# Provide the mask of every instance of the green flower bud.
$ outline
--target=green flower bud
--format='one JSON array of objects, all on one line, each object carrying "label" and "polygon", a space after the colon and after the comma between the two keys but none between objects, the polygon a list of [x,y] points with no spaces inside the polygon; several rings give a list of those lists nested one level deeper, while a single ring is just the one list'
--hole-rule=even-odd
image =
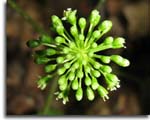
[{"label": "green flower bud", "polygon": [[70,48],[75,48],[76,46],[77,45],[73,42],[70,42],[69,45]]},{"label": "green flower bud", "polygon": [[90,15],[90,25],[91,23],[94,27],[95,26],[99,23],[101,16],[100,16],[98,11],[97,10],[93,10]]},{"label": "green flower bud", "polygon": [[47,48],[49,49],[46,49],[46,55],[48,56],[55,55],[56,54],[56,50],[51,48]]},{"label": "green flower bud", "polygon": [[86,73],[90,73],[91,69],[89,66],[86,65],[84,66],[85,70]]},{"label": "green flower bud", "polygon": [[124,47],[125,39],[120,37],[116,38],[113,42],[113,48],[119,48]]},{"label": "green flower bud", "polygon": [[51,20],[52,18],[52,23],[55,29],[57,26],[63,26],[61,20],[58,16],[54,15],[52,15]]},{"label": "green flower bud", "polygon": [[65,73],[66,69],[67,68],[63,67],[58,69],[58,74],[61,75]]},{"label": "green flower bud", "polygon": [[99,75],[101,75],[99,71],[95,70],[92,70],[92,75],[97,78],[101,76]]},{"label": "green flower bud", "polygon": [[100,58],[103,63],[110,63],[110,57],[108,56],[101,56]]},{"label": "green flower bud", "polygon": [[82,70],[78,70],[77,73],[77,77],[82,78],[83,78],[84,75]]},{"label": "green flower bud", "polygon": [[69,53],[70,49],[71,48],[65,47],[64,46],[63,51],[65,54]]},{"label": "green flower bud", "polygon": [[56,31],[59,35],[63,35],[64,33],[64,27],[62,26],[58,26],[56,27]]},{"label": "green flower bud", "polygon": [[103,43],[107,45],[109,45],[113,43],[113,37],[109,36],[111,37],[107,37],[104,41]]},{"label": "green flower bud", "polygon": [[102,31],[103,34],[107,33],[111,28],[112,26],[112,22],[108,20],[106,20],[102,22],[98,27],[99,30]]},{"label": "green flower bud", "polygon": [[74,72],[70,72],[69,77],[68,75],[69,80],[73,81],[75,77],[75,73]]},{"label": "green flower bud", "polygon": [[119,55],[112,55],[111,58],[112,61],[119,65],[123,67],[126,67],[130,65],[130,64],[129,60],[128,60],[124,58]]},{"label": "green flower bud", "polygon": [[67,82],[65,82],[59,86],[59,88],[62,92],[63,91],[67,89],[67,84],[68,86]]},{"label": "green flower bud", "polygon": [[102,67],[101,65],[101,69],[103,72],[110,73],[112,72],[112,68],[111,67],[107,65],[103,65]]},{"label": "green flower bud", "polygon": [[77,10],[73,10],[73,12],[71,9],[67,9],[67,11],[64,11],[64,17],[61,19],[66,20],[69,22],[69,23],[73,25],[76,24],[76,14]]},{"label": "green flower bud", "polygon": [[49,62],[51,60],[49,58],[43,57],[38,57],[35,59],[35,63],[38,64],[45,64]]},{"label": "green flower bud", "polygon": [[99,84],[96,78],[93,77],[92,80],[92,85],[91,85],[93,90],[96,90],[98,88]]},{"label": "green flower bud", "polygon": [[73,90],[77,90],[79,85],[78,80],[79,79],[76,79],[72,81],[72,88]]},{"label": "green flower bud", "polygon": [[56,61],[58,62],[56,63],[63,63],[64,61],[64,57],[57,57]]},{"label": "green flower bud", "polygon": [[58,79],[58,84],[60,85],[64,84],[66,80],[66,76],[64,75],[62,76]]},{"label": "green flower bud", "polygon": [[111,91],[115,90],[117,90],[115,89],[120,87],[119,81],[120,83],[120,81],[116,75],[112,74],[106,74],[106,82],[108,86],[107,89]]},{"label": "green flower bud", "polygon": [[63,37],[57,36],[55,39],[56,42],[60,44],[65,42],[65,39]]},{"label": "green flower bud", "polygon": [[123,58],[119,55],[111,55],[111,60],[114,62],[118,64],[122,62],[123,60]]},{"label": "green flower bud", "polygon": [[86,92],[88,99],[89,100],[91,101],[94,100],[95,96],[93,90],[89,87],[87,87]]},{"label": "green flower bud", "polygon": [[79,23],[80,28],[84,30],[86,26],[86,19],[82,17],[80,18],[78,23]]},{"label": "green flower bud", "polygon": [[105,87],[99,86],[97,90],[99,94],[103,99],[105,101],[110,98],[108,96],[108,91],[104,88]]},{"label": "green flower bud", "polygon": [[114,82],[115,81],[119,81],[118,77],[116,75],[109,73],[107,74],[106,75],[106,76],[109,80]]},{"label": "green flower bud", "polygon": [[45,89],[47,85],[47,81],[50,80],[51,76],[50,75],[46,75],[48,76],[45,76],[41,78],[37,81],[38,87],[39,89],[40,87],[42,91],[43,90]]},{"label": "green flower bud", "polygon": [[40,41],[36,40],[30,40],[27,42],[27,46],[31,48],[34,48],[39,46],[40,45]]},{"label": "green flower bud", "polygon": [[97,62],[93,62],[93,65],[95,69],[99,69],[101,66],[101,64]]},{"label": "green flower bud", "polygon": [[79,62],[75,62],[72,67],[72,68],[77,69],[79,68]]},{"label": "green flower bud", "polygon": [[87,86],[91,85],[92,81],[91,83],[91,78],[87,76],[85,79],[85,85]]},{"label": "green flower bud", "polygon": [[83,36],[85,35],[80,34],[79,36],[79,40],[82,41],[83,41],[85,37]]},{"label": "green flower bud", "polygon": [[66,69],[70,68],[71,64],[67,62],[67,63],[64,64],[64,66]]},{"label": "green flower bud", "polygon": [[78,31],[76,26],[72,26],[70,29],[71,34],[75,37],[79,36],[78,35]]},{"label": "green flower bud", "polygon": [[77,24],[76,23],[76,12],[78,11],[75,10],[73,11],[71,11],[68,17],[68,22],[73,25]]},{"label": "green flower bud", "polygon": [[97,46],[97,43],[95,42],[93,43],[92,43],[91,47],[94,48],[98,47]]},{"label": "green flower bud", "polygon": [[39,38],[41,43],[51,43],[53,40],[50,36],[46,35],[43,35]]},{"label": "green flower bud", "polygon": [[79,90],[76,91],[76,95],[75,96],[77,101],[81,101],[81,100],[83,97],[83,91],[81,87],[77,89]]},{"label": "green flower bud", "polygon": [[56,69],[56,65],[46,65],[45,68],[44,68],[46,73],[52,72],[52,71]]},{"label": "green flower bud", "polygon": [[123,67],[126,67],[130,65],[130,61],[126,59],[123,59],[123,60],[120,65]]},{"label": "green flower bud", "polygon": [[95,30],[92,35],[92,36],[94,39],[98,39],[101,35],[99,30]]}]

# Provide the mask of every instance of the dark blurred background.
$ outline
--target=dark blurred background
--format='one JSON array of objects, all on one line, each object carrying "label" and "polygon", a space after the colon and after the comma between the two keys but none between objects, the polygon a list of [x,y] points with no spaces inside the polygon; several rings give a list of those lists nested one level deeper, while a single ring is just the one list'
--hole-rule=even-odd
[{"label": "dark blurred background", "polygon": [[[29,0],[31,1],[23,0],[14,0],[27,14],[31,16],[34,21],[44,28],[44,30],[53,36],[50,32],[50,16],[55,14],[61,17],[64,10],[68,8],[78,9],[78,16],[88,17],[91,10],[95,8],[99,10],[102,17],[102,19],[110,19],[113,23],[113,27],[109,34],[116,36],[122,36],[126,38],[126,43],[127,49],[122,49],[113,51],[111,50],[106,52],[106,54],[119,54],[129,59],[132,64],[127,68],[122,68],[118,67],[113,64],[114,73],[118,75],[121,80],[121,88],[116,91],[109,94],[110,98],[108,101],[104,102],[101,98],[97,97],[94,101],[90,102],[85,99],[80,102],[76,102],[73,93],[70,97],[70,101],[67,105],[63,105],[61,101],[56,101],[54,96],[54,98],[48,115],[137,115],[141,114],[146,115],[150,113],[150,63],[150,18],[149,19],[150,14],[148,8],[149,5],[148,0]],[[6,92],[6,115],[36,115],[40,111],[43,106],[45,102],[46,97],[49,91],[49,89],[42,91],[37,88],[36,79],[37,81],[38,76],[43,74],[43,66],[36,65],[33,61],[32,54],[32,50],[26,46],[26,42],[30,39],[36,38],[39,36],[39,32],[36,31],[31,24],[30,24],[8,4],[6,6],[6,36],[7,40],[6,43],[7,59]]]}]

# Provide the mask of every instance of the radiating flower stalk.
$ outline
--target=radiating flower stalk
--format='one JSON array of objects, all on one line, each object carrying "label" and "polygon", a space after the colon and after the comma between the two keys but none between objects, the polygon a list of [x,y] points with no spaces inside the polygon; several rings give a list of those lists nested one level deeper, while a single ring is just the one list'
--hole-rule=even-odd
[{"label": "radiating flower stalk", "polygon": [[[129,66],[130,62],[125,58],[124,58],[119,55],[111,55],[109,56],[105,55],[101,55],[96,52],[98,52],[109,49],[114,49],[125,48],[125,39],[121,37],[114,38],[110,35],[103,40],[99,39],[112,28],[112,23],[110,20],[106,20],[100,23],[101,16],[97,10],[92,11],[89,17],[89,25],[84,17],[77,19],[76,14],[78,10],[66,9],[62,18],[57,17],[59,16],[54,15],[51,17],[53,28],[57,35],[53,41],[50,37],[43,35],[37,40],[32,40],[28,41],[27,45],[32,48],[39,47],[37,46],[43,45],[47,47],[42,50],[35,51],[34,58],[35,56],[35,63],[40,64],[46,64],[44,69],[47,75],[40,78],[37,82],[39,88],[45,89],[48,83],[53,77],[53,73],[57,72],[59,76],[58,83],[59,91],[55,93],[57,96],[56,100],[62,99],[64,104],[69,101],[69,92],[72,88],[75,92],[75,96],[77,101],[81,101],[83,98],[83,93],[87,95],[87,99],[91,101],[94,100],[95,96],[94,92],[97,91],[100,96],[104,101],[110,98],[108,96],[109,91],[113,91],[120,87],[120,81],[116,75],[112,73],[112,68],[108,64],[112,61],[120,66],[125,67]],[[104,76],[106,85],[106,88],[100,84],[100,76]],[[62,23],[70,24],[70,30],[66,29]],[[86,87],[84,91],[83,87],[84,83]],[[97,41],[102,41],[99,45]],[[85,30],[88,28],[88,31]]]}]

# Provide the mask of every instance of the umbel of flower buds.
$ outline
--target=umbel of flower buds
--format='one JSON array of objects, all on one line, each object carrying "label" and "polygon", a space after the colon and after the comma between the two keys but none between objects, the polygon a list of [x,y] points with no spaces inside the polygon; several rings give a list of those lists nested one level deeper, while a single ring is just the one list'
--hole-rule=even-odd
[{"label": "umbel of flower buds", "polygon": [[[90,101],[94,100],[96,91],[104,101],[110,98],[108,97],[109,91],[115,90],[120,87],[120,81],[118,77],[112,72],[112,68],[108,64],[112,61],[120,66],[125,67],[129,66],[130,62],[125,58],[124,58],[119,55],[110,55],[110,56],[98,54],[96,53],[109,49],[114,49],[125,48],[125,39],[121,37],[112,38],[114,37],[110,36],[103,39],[100,39],[103,35],[110,31],[112,27],[112,22],[109,20],[100,21],[101,17],[98,10],[93,10],[89,17],[89,24],[84,17],[76,18],[77,10],[73,10],[69,8],[69,9],[65,10],[62,19],[55,15],[51,17],[53,28],[58,35],[53,39],[48,36],[43,35],[37,40],[31,40],[26,43],[30,48],[34,48],[43,45],[47,47],[41,50],[36,50],[34,55],[33,55],[35,59],[35,63],[39,64],[43,64],[45,65],[44,69],[47,75],[39,78],[37,82],[39,88],[44,89],[47,85],[49,81],[53,78],[54,73],[57,73],[59,76],[58,81],[58,85],[59,91],[55,93],[57,96],[56,100],[62,99],[64,104],[69,101],[69,93],[71,89],[74,91],[75,95],[77,101],[81,101],[83,98],[83,94],[86,94],[88,100]],[[104,81],[106,85],[106,88],[100,84],[101,79],[100,78],[102,75],[105,79]],[[70,24],[70,28],[68,29],[65,28],[64,23]],[[85,28],[89,28],[87,32],[85,32]],[[99,45],[97,42],[98,40],[101,41]]]}]

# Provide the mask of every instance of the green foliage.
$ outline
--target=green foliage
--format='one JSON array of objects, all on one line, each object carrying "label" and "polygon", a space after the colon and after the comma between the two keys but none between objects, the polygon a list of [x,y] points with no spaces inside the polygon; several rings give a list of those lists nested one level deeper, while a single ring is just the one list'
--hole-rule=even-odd
[{"label": "green foliage", "polygon": [[[96,90],[100,96],[104,101],[110,98],[108,96],[109,91],[113,91],[120,87],[120,80],[116,75],[112,73],[112,68],[108,64],[112,61],[120,66],[125,67],[129,66],[130,62],[126,59],[118,55],[113,55],[109,56],[96,54],[101,51],[108,49],[114,49],[125,48],[124,43],[125,43],[125,39],[121,37],[114,38],[111,36],[106,37],[99,45],[97,41],[112,28],[112,23],[110,20],[106,20],[100,23],[101,16],[97,10],[92,11],[89,17],[89,21],[90,25],[88,26],[86,19],[82,17],[78,19],[76,16],[77,10],[68,9],[64,11],[64,15],[62,19],[55,15],[51,16],[53,28],[58,35],[53,40],[49,38],[51,37],[46,36],[42,36],[37,40],[31,40],[26,43],[30,48],[34,48],[43,45],[48,47],[41,50],[35,52],[35,62],[38,64],[45,64],[44,70],[47,74],[45,77],[41,77],[38,81],[38,88],[44,89],[48,83],[49,79],[51,79],[53,75],[52,72],[56,71],[59,76],[58,83],[59,91],[54,94],[58,95],[56,99],[63,99],[64,104],[69,101],[69,92],[72,88],[75,92],[75,97],[77,101],[81,101],[83,98],[83,94],[87,94],[87,99],[90,101],[94,100],[95,96],[94,94]],[[104,76],[106,85],[106,88],[100,85],[98,77]],[[63,24],[65,22],[70,24],[69,34],[65,28]],[[85,91],[83,88],[82,88],[84,83],[86,87]],[[88,28],[88,33],[85,32],[85,28]],[[101,61],[99,63],[98,59]],[[53,62],[50,61],[55,61]]]}]

